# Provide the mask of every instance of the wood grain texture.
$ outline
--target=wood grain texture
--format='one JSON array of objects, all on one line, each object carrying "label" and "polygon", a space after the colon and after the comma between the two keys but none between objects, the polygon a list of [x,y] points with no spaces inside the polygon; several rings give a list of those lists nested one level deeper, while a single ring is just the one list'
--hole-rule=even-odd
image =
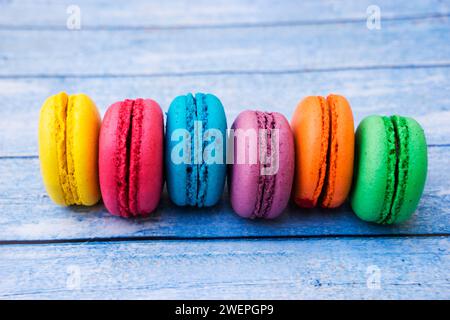
[{"label": "wood grain texture", "polygon": [[[450,242],[448,238],[431,238],[375,239],[337,239],[281,240],[172,241],[122,242],[12,246],[0,246],[0,298],[28,298],[141,299],[317,299],[321,298],[338,299],[424,299],[450,299],[450,287],[448,272],[450,265]],[[380,289],[368,289],[367,282],[372,283],[373,269],[380,272]]]},{"label": "wood grain texture", "polygon": [[37,155],[37,131],[39,112],[41,105],[47,97],[60,91],[66,91],[70,93],[83,92],[91,96],[103,114],[109,105],[124,98],[147,97],[155,99],[166,112],[173,97],[190,92],[212,92],[220,98],[225,107],[229,128],[239,112],[248,109],[256,109],[278,111],[290,119],[298,102],[307,95],[326,95],[330,93],[340,93],[348,98],[353,109],[356,125],[366,116],[372,114],[398,114],[415,117],[425,129],[428,144],[450,144],[450,106],[448,94],[450,83],[450,68],[426,68],[420,69],[355,70],[335,72],[318,72],[297,74],[247,75],[213,75],[207,76],[136,78],[131,77],[108,78],[6,79],[0,79],[0,97],[2,104],[0,111],[0,157],[9,156]]},{"label": "wood grain texture", "polygon": [[46,194],[41,182],[38,159],[4,159],[0,161],[0,174],[3,178],[3,182],[0,186],[0,212],[5,213],[0,216],[0,241],[64,240],[69,239],[120,238],[142,237],[151,238],[192,238],[269,237],[364,235],[385,235],[450,234],[450,190],[447,182],[450,178],[450,174],[447,169],[450,157],[450,148],[429,148],[429,174],[424,194],[419,207],[412,219],[405,223],[397,226],[378,226],[361,221],[352,212],[348,204],[337,210],[303,210],[292,204],[281,218],[274,221],[253,221],[240,218],[232,211],[226,194],[220,204],[210,209],[179,208],[171,204],[166,194],[156,213],[145,219],[128,220],[111,216],[102,205],[91,208],[61,208],[53,204]]},{"label": "wood grain texture", "polygon": [[[367,16],[366,10],[368,6],[373,5],[373,1],[367,0],[354,1],[350,0],[304,1],[239,0],[218,0],[214,1],[202,0],[195,1],[181,0],[162,1],[128,0],[125,4],[118,2],[103,0],[97,1],[79,0],[75,2],[68,0],[37,1],[31,0],[14,1],[10,0],[2,0],[0,4],[0,28],[37,28],[41,27],[65,28],[68,15],[66,11],[68,6],[75,4],[81,8],[83,26],[90,28],[138,27],[143,28],[228,26],[241,25],[293,23],[312,23],[359,20],[365,20]],[[381,8],[383,17],[387,19],[449,13],[450,9],[450,3],[446,0],[412,0],[405,2],[382,0],[377,0],[376,4]]]},{"label": "wood grain texture", "polygon": [[[295,71],[300,70],[317,70],[403,66],[427,64],[450,64],[450,47],[447,42],[450,31],[450,23],[446,17],[416,21],[405,20],[384,22],[381,30],[368,30],[365,21],[353,24],[291,26],[271,28],[161,30],[156,31],[138,30],[111,30],[92,32],[88,30],[70,31],[25,30],[21,31],[0,30],[1,45],[0,50],[0,77],[35,76],[100,76],[155,75],[204,73]],[[422,43],[418,47],[417,38]]]}]

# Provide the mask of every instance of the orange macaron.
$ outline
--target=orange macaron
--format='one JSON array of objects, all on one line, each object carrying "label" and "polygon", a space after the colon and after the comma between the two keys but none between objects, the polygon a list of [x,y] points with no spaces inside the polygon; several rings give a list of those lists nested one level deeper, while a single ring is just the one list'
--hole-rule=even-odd
[{"label": "orange macaron", "polygon": [[353,173],[354,151],[354,124],[352,112],[348,101],[342,96],[330,94],[326,99],[320,96],[309,96],[302,100],[298,105],[294,113],[291,123],[295,144],[295,172],[293,190],[293,199],[301,208],[313,208],[319,204],[325,208],[334,208],[339,206],[347,199],[351,186]]}]

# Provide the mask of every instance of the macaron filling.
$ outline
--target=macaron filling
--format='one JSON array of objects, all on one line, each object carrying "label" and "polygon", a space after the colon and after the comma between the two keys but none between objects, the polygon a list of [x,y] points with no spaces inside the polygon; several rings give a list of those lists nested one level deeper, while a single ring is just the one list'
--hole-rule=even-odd
[{"label": "macaron filling", "polygon": [[[256,111],[258,129],[265,129],[266,137],[259,143],[266,143],[266,153],[260,154],[259,166],[259,173],[255,206],[253,213],[253,217],[263,218],[269,213],[272,206],[273,199],[276,179],[277,174],[271,175],[262,175],[261,172],[264,167],[270,167],[271,163],[268,163],[268,157],[272,155],[272,132],[276,127],[275,119],[272,113]],[[261,133],[259,133],[259,138],[261,138]]]},{"label": "macaron filling", "polygon": [[63,101],[62,103],[56,103],[54,108],[55,114],[55,136],[57,148],[58,170],[59,183],[60,183],[63,193],[64,201],[67,206],[73,203],[73,198],[71,192],[71,188],[68,180],[67,173],[66,148],[66,117],[67,101]]},{"label": "macaron filling", "polygon": [[71,192],[72,194],[74,204],[82,204],[79,195],[78,196],[77,183],[75,177],[75,167],[74,158],[72,152],[74,145],[73,141],[75,136],[73,134],[74,130],[73,126],[74,124],[73,117],[74,109],[74,104],[75,96],[70,96],[68,102],[67,110],[66,129],[66,148],[67,170],[67,174]]},{"label": "macaron filling", "polygon": [[409,131],[405,119],[398,116],[394,116],[390,117],[383,117],[386,131],[388,148],[387,167],[388,176],[387,179],[386,190],[382,213],[378,223],[387,224],[391,224],[395,222],[404,200],[407,181],[409,157],[407,150],[407,145],[409,138]]},{"label": "macaron filling", "polygon": [[126,217],[135,216],[140,214],[137,199],[140,156],[143,112],[144,105],[142,99],[132,100],[127,99],[121,105],[116,136],[117,141],[116,150],[114,161],[117,169],[115,178],[116,182],[118,198],[119,215]]},{"label": "macaron filling", "polygon": [[[201,133],[198,131],[198,135],[201,139],[201,152],[206,149],[207,141],[203,141],[203,135],[206,131],[208,122],[207,123],[208,115],[207,104],[205,101],[205,94],[197,93],[195,97],[197,108],[197,117],[200,122],[201,120],[202,127]],[[198,174],[197,197],[197,204],[199,207],[203,207],[205,202],[207,187],[208,172],[208,168],[206,163],[203,159],[199,165],[198,163]]]},{"label": "macaron filling", "polygon": [[332,131],[331,124],[331,117],[330,113],[331,113],[327,100],[322,97],[319,97],[322,119],[321,149],[320,150],[320,162],[318,176],[318,180],[317,185],[314,192],[312,202],[308,207],[310,208],[315,207],[320,198],[322,198],[327,186],[328,182],[328,176],[329,166],[328,161],[330,157],[330,141],[332,138],[332,134],[329,132]]},{"label": "macaron filling", "polygon": [[327,100],[329,113],[329,134],[327,156],[327,165],[326,172],[323,185],[320,197],[320,203],[322,207],[329,207],[333,199],[335,189],[336,179],[337,161],[338,147],[337,134],[338,126],[337,117],[336,106],[331,99]]},{"label": "macaron filling", "polygon": [[56,128],[55,137],[57,146],[58,166],[58,174],[61,187],[63,191],[64,199],[66,205],[80,205],[82,204],[79,198],[75,178],[74,162],[72,154],[73,146],[73,122],[71,121],[73,117],[73,99],[71,97],[62,100],[64,101],[57,101],[55,105],[56,125],[55,123]]},{"label": "macaron filling", "polygon": [[409,140],[409,130],[405,118],[397,116],[389,117],[393,123],[397,139],[396,142],[397,159],[396,164],[396,183],[394,197],[391,209],[391,219],[385,222],[389,224],[396,222],[399,213],[404,201],[407,183],[409,162],[409,153],[407,149]]},{"label": "macaron filling", "polygon": [[387,174],[386,189],[380,219],[376,222],[380,223],[384,223],[390,219],[391,213],[391,207],[392,205],[396,187],[396,179],[397,157],[397,139],[393,123],[389,117],[382,117],[386,135],[386,146],[387,151],[386,164],[387,166],[386,170]]},{"label": "macaron filling", "polygon": [[186,173],[187,177],[186,182],[186,198],[189,205],[196,205],[197,189],[197,166],[193,162],[195,149],[194,142],[194,132],[195,128],[194,125],[196,117],[196,107],[194,98],[191,93],[186,96],[186,128],[190,135],[191,140],[190,143],[190,162],[186,166]]},{"label": "macaron filling", "polygon": [[142,125],[143,121],[144,105],[142,99],[138,99],[134,101],[132,116],[131,135],[129,163],[129,184],[128,188],[129,210],[135,215],[142,213],[139,209],[137,200],[138,196],[139,175],[141,162],[140,159],[141,154],[140,150],[141,150]]},{"label": "macaron filling", "polygon": [[320,109],[321,118],[320,125],[321,123],[320,142],[320,152],[318,162],[318,166],[317,181],[313,193],[307,196],[301,197],[297,197],[295,200],[301,207],[306,208],[314,208],[319,200],[324,189],[324,184],[326,184],[327,166],[327,161],[329,154],[330,132],[330,112],[327,100],[320,96],[316,96],[318,97],[314,97],[317,103],[316,104]]},{"label": "macaron filling", "polygon": [[205,95],[200,93],[196,93],[195,98],[192,94],[188,94],[186,98],[186,126],[191,138],[191,161],[186,167],[187,181],[186,192],[186,196],[188,204],[194,206],[203,207],[205,202],[207,186],[208,169],[206,163],[202,159],[202,153],[207,144],[203,139],[203,135],[207,128],[208,108],[204,99]]}]

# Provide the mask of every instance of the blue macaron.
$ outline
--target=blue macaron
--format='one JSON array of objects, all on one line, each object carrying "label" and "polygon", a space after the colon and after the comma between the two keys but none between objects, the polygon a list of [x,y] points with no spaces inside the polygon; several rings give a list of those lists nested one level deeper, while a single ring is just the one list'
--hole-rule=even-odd
[{"label": "blue macaron", "polygon": [[174,203],[180,206],[187,205],[201,207],[215,205],[220,199],[223,192],[226,175],[226,132],[227,126],[225,113],[222,104],[218,98],[211,94],[196,93],[194,97],[191,93],[175,98],[170,105],[167,117],[165,141],[165,162],[167,187],[170,198]]}]

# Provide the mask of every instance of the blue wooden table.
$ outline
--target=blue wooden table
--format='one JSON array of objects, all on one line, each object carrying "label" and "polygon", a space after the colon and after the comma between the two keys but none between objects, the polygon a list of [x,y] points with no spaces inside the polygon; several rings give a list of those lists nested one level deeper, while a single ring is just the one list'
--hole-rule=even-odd
[{"label": "blue wooden table", "polygon": [[[428,0],[394,1],[351,1],[189,0],[159,1],[20,1],[0,0],[0,298],[218,298],[283,299],[306,298],[413,298],[450,299],[450,1]],[[103,114],[111,103],[129,97],[150,97],[158,101],[165,111],[175,95],[199,91],[216,93],[225,106],[229,123],[246,107],[278,111],[290,118],[298,100],[307,95],[326,95],[331,92],[346,95],[353,108],[356,124],[368,114],[401,114],[415,117],[425,128],[429,149],[429,172],[424,194],[414,218],[404,224],[390,227],[373,225],[358,220],[347,204],[336,210],[302,210],[292,205],[280,219],[271,222],[242,220],[232,212],[226,193],[220,204],[210,209],[179,209],[170,204],[166,193],[157,212],[147,219],[126,220],[110,216],[101,204],[91,208],[60,208],[51,203],[42,185],[37,154],[37,129],[39,108],[46,97],[62,90],[86,93],[92,97]],[[381,22],[379,30],[368,17],[374,13],[373,2],[380,8]],[[74,22],[78,9],[81,14],[80,30]]]}]

